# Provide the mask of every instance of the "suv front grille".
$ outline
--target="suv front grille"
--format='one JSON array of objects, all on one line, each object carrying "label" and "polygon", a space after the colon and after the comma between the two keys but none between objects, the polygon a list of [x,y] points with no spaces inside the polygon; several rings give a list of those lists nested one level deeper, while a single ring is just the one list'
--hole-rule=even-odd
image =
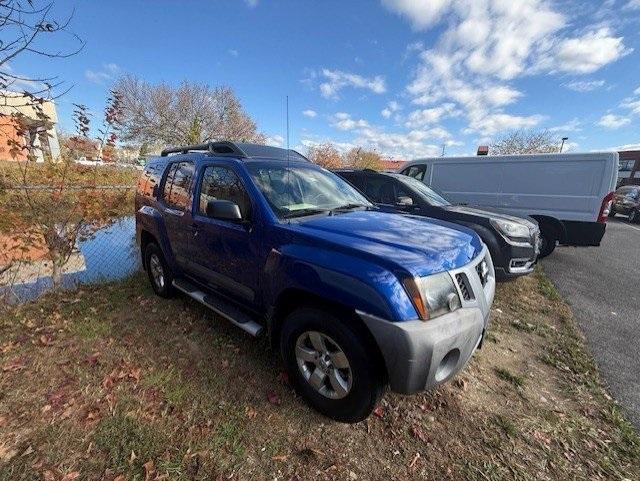
[{"label": "suv front grille", "polygon": [[462,273],[455,274],[456,281],[458,285],[462,295],[463,299],[467,301],[474,299],[473,295],[472,290],[469,285],[466,275]]}]

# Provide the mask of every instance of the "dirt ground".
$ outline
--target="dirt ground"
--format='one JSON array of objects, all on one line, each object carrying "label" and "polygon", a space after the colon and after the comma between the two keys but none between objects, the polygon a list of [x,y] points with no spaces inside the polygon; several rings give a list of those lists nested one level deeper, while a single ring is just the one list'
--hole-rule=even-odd
[{"label": "dirt ground", "polygon": [[155,297],[141,274],[124,282],[85,288],[71,293],[54,293],[36,302],[0,311],[0,480],[113,480],[346,480],[408,479],[460,480],[640,479],[640,440],[602,387],[593,361],[576,330],[570,311],[542,272],[499,287],[488,339],[467,368],[452,382],[432,392],[407,397],[388,393],[370,418],[354,426],[336,423],[313,412],[293,393],[266,341],[253,339],[187,298],[165,300]]}]

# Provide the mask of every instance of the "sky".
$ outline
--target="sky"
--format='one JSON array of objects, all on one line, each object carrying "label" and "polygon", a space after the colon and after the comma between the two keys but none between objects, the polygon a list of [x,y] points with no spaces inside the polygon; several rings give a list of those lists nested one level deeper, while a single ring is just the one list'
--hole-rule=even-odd
[{"label": "sky", "polygon": [[[375,150],[387,157],[402,159],[441,154],[444,146],[446,155],[473,155],[479,144],[486,144],[513,129],[547,129],[559,137],[569,137],[564,149],[578,151],[640,148],[640,0],[370,0],[366,1],[254,0],[56,0],[56,13],[63,18],[75,9],[70,28],[86,44],[79,54],[61,60],[25,55],[10,64],[13,71],[31,78],[55,76],[70,90],[57,101],[61,129],[73,132],[72,103],[83,103],[99,118],[112,82],[122,74],[131,73],[149,82],[177,85],[184,80],[232,87],[249,113],[274,146],[286,144],[285,97],[289,96],[290,146],[304,152],[307,147],[330,140],[343,150],[357,145]],[[67,50],[74,40],[66,35],[46,39],[47,49]]]}]

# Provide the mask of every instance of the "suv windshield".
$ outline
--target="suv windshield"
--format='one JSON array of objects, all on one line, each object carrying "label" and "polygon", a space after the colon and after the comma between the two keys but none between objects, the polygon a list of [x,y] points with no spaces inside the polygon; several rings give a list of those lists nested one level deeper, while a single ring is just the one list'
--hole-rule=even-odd
[{"label": "suv windshield", "polygon": [[408,177],[407,175],[399,174],[393,174],[398,179],[405,185],[412,190],[423,197],[430,205],[437,206],[447,206],[452,205],[448,201],[439,194],[422,182],[412,177]]},{"label": "suv windshield", "polygon": [[263,194],[278,217],[283,218],[299,217],[334,210],[373,206],[369,201],[343,179],[328,171],[311,166],[291,165],[254,164],[247,167],[254,181]]}]

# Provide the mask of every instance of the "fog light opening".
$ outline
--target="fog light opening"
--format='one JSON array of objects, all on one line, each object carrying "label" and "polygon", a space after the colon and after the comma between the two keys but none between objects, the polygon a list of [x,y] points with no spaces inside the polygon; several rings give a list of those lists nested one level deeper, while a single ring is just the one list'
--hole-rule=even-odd
[{"label": "fog light opening", "polygon": [[450,351],[444,356],[439,365],[435,374],[435,378],[436,382],[442,382],[451,375],[454,371],[457,365],[460,358],[460,353],[459,349],[455,348]]}]

